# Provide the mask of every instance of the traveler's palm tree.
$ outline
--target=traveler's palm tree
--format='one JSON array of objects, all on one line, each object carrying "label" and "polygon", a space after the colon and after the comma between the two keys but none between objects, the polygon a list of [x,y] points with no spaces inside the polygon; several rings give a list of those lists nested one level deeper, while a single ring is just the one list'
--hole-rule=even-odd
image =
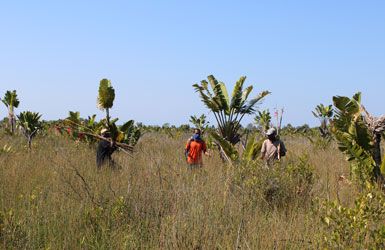
[{"label": "traveler's palm tree", "polygon": [[334,111],[332,105],[325,106],[322,104],[316,106],[315,111],[312,111],[313,115],[320,120],[321,124],[321,125],[319,128],[320,132],[322,137],[327,137],[329,136],[328,123],[333,116]]},{"label": "traveler's palm tree", "polygon": [[42,128],[42,122],[40,121],[41,115],[38,113],[27,111],[23,112],[21,112],[18,116],[18,124],[22,130],[22,131],[28,142],[28,146],[30,150],[32,146],[32,141],[33,139]]},{"label": "traveler's palm tree", "polygon": [[270,113],[269,110],[264,110],[262,111],[258,111],[258,112],[254,120],[256,124],[257,124],[260,130],[264,133],[270,128],[271,124],[271,120],[272,118]]},{"label": "traveler's palm tree", "polygon": [[381,162],[381,147],[380,149],[381,135],[385,129],[385,117],[376,118],[371,116],[363,107],[361,104],[361,93],[357,93],[351,98],[340,96],[333,97],[334,107],[335,105],[335,114],[333,120],[331,121],[332,127],[332,131],[338,141],[339,149],[347,155],[347,160],[353,162],[352,167],[352,172],[360,179],[364,182],[370,179],[378,181],[383,179],[383,174],[385,174],[385,161]]},{"label": "traveler's palm tree", "polygon": [[202,133],[203,134],[207,128],[209,123],[210,122],[206,121],[206,117],[203,113],[198,119],[198,117],[194,115],[195,116],[190,116],[190,120],[188,121],[193,124],[195,128],[200,129]]},{"label": "traveler's palm tree", "polygon": [[19,103],[20,103],[17,97],[16,89],[12,91],[7,91],[5,94],[4,98],[1,100],[7,108],[8,110],[8,114],[9,124],[10,130],[12,134],[15,132],[16,122],[14,111],[14,109],[18,107]]},{"label": "traveler's palm tree", "polygon": [[256,106],[271,92],[264,91],[252,99],[247,99],[253,89],[253,86],[244,87],[244,83],[247,77],[242,76],[236,83],[230,98],[228,92],[224,83],[217,81],[213,75],[208,76],[208,81],[202,80],[200,84],[194,84],[193,86],[200,95],[202,101],[213,113],[217,122],[219,135],[233,145],[237,144],[240,140],[239,130],[241,126],[241,122],[245,115],[253,114],[256,110]]}]

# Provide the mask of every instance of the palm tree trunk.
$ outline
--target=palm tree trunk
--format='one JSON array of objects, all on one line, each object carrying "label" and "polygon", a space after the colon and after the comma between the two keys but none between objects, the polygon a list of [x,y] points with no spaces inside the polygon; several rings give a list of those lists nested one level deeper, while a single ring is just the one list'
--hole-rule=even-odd
[{"label": "palm tree trunk", "polygon": [[11,126],[11,131],[13,135],[15,132],[15,127],[16,123],[15,125],[15,119],[14,115],[12,115],[10,120]]},{"label": "palm tree trunk", "polygon": [[13,135],[15,131],[14,124],[14,116],[12,112],[13,111],[9,111],[8,116],[8,122],[9,130],[10,130]]},{"label": "palm tree trunk", "polygon": [[28,145],[30,151],[32,148],[32,138],[29,137],[28,140]]}]

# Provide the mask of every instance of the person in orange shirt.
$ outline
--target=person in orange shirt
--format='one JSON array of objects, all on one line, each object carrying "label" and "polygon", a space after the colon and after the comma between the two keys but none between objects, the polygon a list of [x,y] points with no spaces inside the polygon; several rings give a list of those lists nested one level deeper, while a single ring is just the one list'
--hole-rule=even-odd
[{"label": "person in orange shirt", "polygon": [[206,143],[204,141],[201,137],[201,132],[199,129],[195,129],[194,134],[188,141],[185,148],[185,154],[187,158],[187,164],[188,162],[190,168],[197,167],[202,167],[203,163],[202,157],[202,153],[209,155],[207,151]]}]

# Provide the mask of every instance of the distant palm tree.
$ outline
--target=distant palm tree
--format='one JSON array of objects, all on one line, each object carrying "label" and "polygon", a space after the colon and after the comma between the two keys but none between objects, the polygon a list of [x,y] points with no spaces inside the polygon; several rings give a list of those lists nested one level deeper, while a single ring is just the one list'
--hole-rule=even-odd
[{"label": "distant palm tree", "polygon": [[265,133],[271,126],[271,120],[272,118],[270,113],[269,110],[264,110],[262,111],[258,111],[258,112],[254,120],[256,124],[257,124],[259,129],[260,129],[262,133]]},{"label": "distant palm tree", "polygon": [[[241,122],[245,115],[256,113],[256,106],[263,100],[265,96],[269,95],[270,91],[264,91],[260,93],[255,97],[251,99],[248,98],[254,86],[243,87],[246,77],[242,76],[235,85],[230,99],[225,84],[216,80],[213,75],[208,76],[208,81],[202,80],[200,84],[194,84],[193,86],[200,95],[202,101],[213,113],[218,125],[218,132],[212,132],[211,135],[216,142],[220,151],[222,159],[225,159],[230,162],[239,160],[240,156],[235,146],[241,140],[239,132],[241,126]],[[254,150],[244,150],[251,153],[247,155],[253,155]],[[250,148],[256,148],[254,143],[250,144]]]},{"label": "distant palm tree", "polygon": [[4,97],[1,101],[4,103],[8,110],[8,120],[11,133],[14,134],[16,126],[16,121],[14,112],[14,108],[17,108],[20,102],[19,101],[17,97],[16,90],[12,90],[14,91],[8,91],[6,92]]},{"label": "distant palm tree", "polygon": [[313,115],[320,120],[321,124],[319,128],[320,132],[322,137],[328,137],[330,134],[328,128],[328,124],[333,116],[334,111],[332,105],[325,106],[322,104],[316,106],[315,111],[312,111]]},{"label": "distant palm tree", "polygon": [[23,112],[21,112],[18,116],[18,123],[21,128],[23,133],[27,140],[29,149],[31,149],[32,145],[32,139],[37,135],[38,131],[42,129],[42,122],[40,121],[41,115],[38,113],[27,111]]},{"label": "distant palm tree", "polygon": [[[218,125],[218,129],[219,135],[233,145],[237,144],[240,140],[240,136],[238,132],[241,127],[241,122],[245,115],[252,114],[256,112],[256,105],[260,103],[263,99],[266,96],[271,93],[268,91],[264,91],[252,99],[248,100],[249,95],[253,88],[253,86],[243,87],[246,77],[242,76],[236,83],[230,99],[228,92],[224,83],[217,81],[213,75],[209,75],[208,78],[208,83],[206,80],[202,80],[200,84],[194,84],[193,86],[198,93],[199,93],[203,103],[213,112]],[[208,88],[210,84],[211,90]]]},{"label": "distant palm tree", "polygon": [[207,122],[206,119],[207,118],[203,113],[198,119],[198,117],[194,115],[195,116],[190,116],[190,120],[188,121],[193,124],[195,128],[200,129],[202,134],[204,133],[207,128],[209,124],[208,120]]}]

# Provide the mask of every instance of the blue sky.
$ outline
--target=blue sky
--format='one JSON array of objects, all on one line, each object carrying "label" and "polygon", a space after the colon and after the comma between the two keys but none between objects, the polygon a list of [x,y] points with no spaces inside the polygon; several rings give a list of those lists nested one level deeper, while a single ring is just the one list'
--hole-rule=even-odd
[{"label": "blue sky", "polygon": [[[333,95],[351,95],[357,91],[363,91],[363,102],[371,112],[377,115],[385,113],[384,106],[381,102],[384,98],[385,86],[385,1],[159,1],[0,1],[0,76],[0,94],[9,89],[16,89],[22,102],[18,111],[29,110],[41,112],[45,119],[65,118],[70,110],[78,110],[83,117],[95,113],[101,117],[102,113],[96,109],[96,98],[99,79],[110,78],[117,93],[112,115],[124,120],[133,119],[149,124],[162,124],[168,122],[174,124],[188,123],[189,115],[208,113],[191,86],[212,73],[231,88],[240,75],[247,75],[247,85],[254,85],[254,95],[263,90],[270,90],[273,94],[266,99],[261,108],[285,108],[284,122],[299,125],[305,123],[316,125],[317,121],[310,113],[318,103],[330,103]],[[0,118],[7,114],[4,106],[0,111]]]}]

